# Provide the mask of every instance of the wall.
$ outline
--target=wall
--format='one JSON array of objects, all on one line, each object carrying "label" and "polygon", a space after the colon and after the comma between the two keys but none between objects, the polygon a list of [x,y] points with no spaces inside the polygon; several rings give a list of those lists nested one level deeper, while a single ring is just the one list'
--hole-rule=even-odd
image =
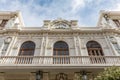
[{"label": "wall", "polygon": [[[92,34],[91,33],[87,34],[70,34],[72,33],[68,34],[49,34],[45,33],[47,34],[26,34],[8,35],[12,37],[12,40],[9,46],[8,52],[6,53],[6,57],[7,55],[12,56],[17,56],[19,52],[20,46],[26,41],[33,41],[36,45],[35,54],[33,55],[37,56],[41,56],[43,55],[48,56],[52,56],[53,54],[53,46],[55,42],[60,41],[64,41],[68,44],[69,48],[69,52],[70,56],[78,55],[87,56],[88,54],[86,46],[87,42],[93,40],[93,41],[97,41],[102,47],[104,54],[104,55],[108,56],[109,55],[117,55],[114,53],[113,46],[114,45],[111,45],[110,39],[106,36],[102,34],[94,34],[96,33]],[[5,35],[2,39],[2,36],[0,39],[1,43],[0,47],[2,50],[2,45],[4,41],[3,38],[6,37]]]}]

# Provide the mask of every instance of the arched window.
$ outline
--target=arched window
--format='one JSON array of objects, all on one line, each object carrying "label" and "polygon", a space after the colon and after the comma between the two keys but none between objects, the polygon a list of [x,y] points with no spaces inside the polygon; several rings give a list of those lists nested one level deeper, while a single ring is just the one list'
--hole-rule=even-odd
[{"label": "arched window", "polygon": [[[35,47],[35,43],[31,41],[27,41],[25,42],[21,45],[20,50],[18,56],[20,56],[16,58],[16,62],[14,63],[19,64],[31,64],[33,59],[32,55],[33,56],[34,55]],[[23,56],[27,56],[28,57],[23,57]]]},{"label": "arched window", "polygon": [[59,41],[55,43],[54,46],[54,51],[53,55],[69,55],[69,51],[68,44],[67,43],[62,41]]},{"label": "arched window", "polygon": [[[91,59],[92,63],[98,63],[105,62],[105,61],[104,57],[101,56],[104,56],[104,53],[103,53],[101,45],[97,42],[95,41],[88,41],[86,45],[87,46],[88,54],[90,57],[91,55]],[[96,57],[99,56],[101,57]],[[93,56],[93,57],[92,58],[92,56]],[[94,58],[94,56],[95,56],[95,57]]]},{"label": "arched window", "polygon": [[53,56],[54,54],[53,63],[56,64],[69,64],[70,60],[69,59],[69,55],[68,57],[69,53],[69,47],[67,43],[63,41],[59,41],[55,43],[53,47]]},{"label": "arched window", "polygon": [[31,41],[26,41],[28,42],[25,42],[22,44],[19,52],[19,56],[33,56],[34,54],[35,47],[35,43]]}]

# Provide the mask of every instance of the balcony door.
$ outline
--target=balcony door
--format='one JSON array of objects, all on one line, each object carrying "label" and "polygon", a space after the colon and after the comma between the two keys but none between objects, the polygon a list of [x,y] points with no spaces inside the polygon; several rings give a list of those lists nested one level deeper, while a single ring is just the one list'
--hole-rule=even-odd
[{"label": "balcony door", "polygon": [[53,63],[56,64],[68,64],[69,62],[69,47],[67,43],[63,41],[59,41],[54,44],[53,52],[54,58]]},{"label": "balcony door", "polygon": [[32,55],[33,57],[34,55],[35,47],[35,43],[31,41],[27,41],[23,43],[20,48],[18,56],[21,56],[19,57],[18,57],[16,61],[18,62],[16,63],[26,64],[31,63],[33,59]]},{"label": "balcony door", "polygon": [[103,58],[104,54],[105,53],[103,53],[101,45],[97,42],[95,41],[90,41],[85,45],[87,46],[88,54],[90,57],[92,63],[104,63],[105,61],[104,56]]}]

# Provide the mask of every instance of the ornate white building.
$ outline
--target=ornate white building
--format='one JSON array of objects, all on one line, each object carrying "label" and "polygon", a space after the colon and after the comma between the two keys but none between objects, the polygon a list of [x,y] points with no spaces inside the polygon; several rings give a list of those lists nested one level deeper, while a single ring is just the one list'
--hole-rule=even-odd
[{"label": "ornate white building", "polygon": [[[120,12],[112,11],[101,11],[100,14],[98,22],[96,27],[80,27],[77,22],[77,20],[65,20],[61,19],[51,20],[45,20],[43,25],[40,27],[25,27],[20,12],[16,11],[17,12],[0,12],[0,80],[79,80],[76,78],[79,78],[79,74],[81,74],[83,79],[84,80],[93,80],[96,75],[100,72],[106,67],[113,66],[113,65],[118,66],[120,66]],[[36,79],[39,78],[41,79]]]}]

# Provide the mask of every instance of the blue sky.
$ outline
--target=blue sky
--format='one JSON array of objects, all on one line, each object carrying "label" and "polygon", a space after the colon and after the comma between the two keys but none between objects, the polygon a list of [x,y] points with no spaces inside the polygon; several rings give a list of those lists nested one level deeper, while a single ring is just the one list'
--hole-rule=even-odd
[{"label": "blue sky", "polygon": [[42,26],[43,22],[43,20],[53,20],[58,18],[62,18],[68,20],[78,20],[79,22],[79,26],[96,26],[98,19],[100,10],[107,10],[111,11],[113,10],[115,11],[120,10],[120,0],[0,0],[0,11],[13,11],[20,10],[22,13],[23,19],[26,26],[30,26],[34,27],[38,26]]}]

